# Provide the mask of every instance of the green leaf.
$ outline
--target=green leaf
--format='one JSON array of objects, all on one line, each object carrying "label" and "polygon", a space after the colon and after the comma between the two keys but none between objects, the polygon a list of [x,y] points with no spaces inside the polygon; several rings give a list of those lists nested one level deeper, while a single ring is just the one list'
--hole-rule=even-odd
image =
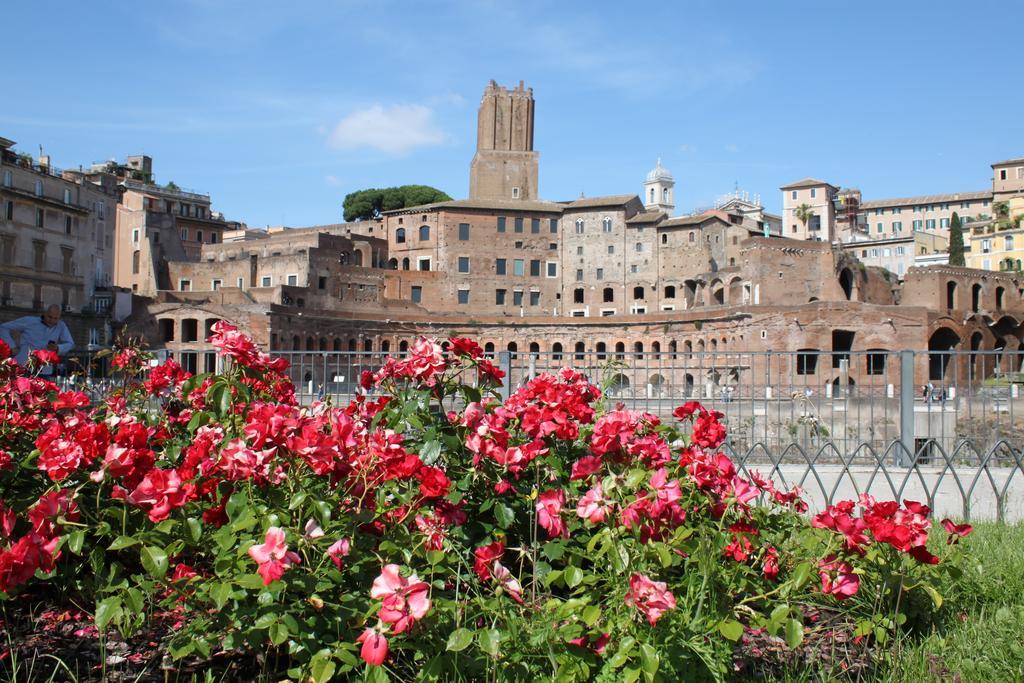
[{"label": "green leaf", "polygon": [[140,543],[138,539],[128,536],[119,536],[106,548],[111,551],[118,550],[136,545]]},{"label": "green leaf", "polygon": [[124,595],[124,600],[129,610],[134,613],[138,614],[142,612],[144,607],[144,596],[141,590],[137,588],[129,588]]},{"label": "green leaf", "polygon": [[648,643],[643,643],[640,648],[641,663],[641,667],[646,676],[649,681],[653,679],[660,665],[660,658],[656,649]]},{"label": "green leaf", "polygon": [[791,648],[796,648],[803,640],[804,630],[802,622],[797,619],[791,619],[787,621],[785,628],[785,638],[787,645]]},{"label": "green leaf", "polygon": [[258,617],[253,624],[253,628],[258,629],[268,629],[277,622],[277,615],[273,613],[267,612]]},{"label": "green leaf", "polygon": [[742,637],[744,629],[743,625],[739,621],[733,620],[726,620],[719,623],[718,629],[722,636],[731,641],[736,642]]},{"label": "green leaf", "polygon": [[296,509],[300,507],[305,501],[308,497],[307,493],[300,491],[294,494],[291,499],[288,506],[288,510],[291,511]]},{"label": "green leaf", "polygon": [[931,598],[935,608],[940,609],[942,605],[943,601],[941,594],[932,586],[928,584],[924,584],[923,588],[925,591]]},{"label": "green leaf", "polygon": [[249,502],[245,492],[240,491],[233,494],[229,499],[225,507],[225,511],[229,519],[234,520],[239,512],[247,508]]},{"label": "green leaf", "polygon": [[601,607],[594,605],[590,605],[584,609],[581,616],[585,624],[589,627],[593,627],[598,621],[601,615]]},{"label": "green leaf", "polygon": [[567,587],[574,588],[582,582],[583,576],[582,570],[574,566],[567,566],[563,572],[563,579]]},{"label": "green leaf", "polygon": [[503,528],[509,528],[515,519],[514,511],[508,506],[503,503],[497,503],[494,507],[494,513],[499,525]]},{"label": "green leaf", "polygon": [[492,656],[497,656],[501,638],[500,632],[496,629],[486,629],[478,632],[477,639],[482,649],[488,654]]},{"label": "green leaf", "polygon": [[85,536],[84,531],[79,529],[68,535],[66,545],[73,554],[80,554],[84,543]]},{"label": "green leaf", "polygon": [[288,628],[283,623],[277,622],[270,626],[269,633],[269,637],[273,645],[280,645],[288,639],[289,635]]},{"label": "green leaf", "polygon": [[336,669],[336,665],[332,657],[328,654],[325,656],[319,653],[310,661],[310,673],[314,683],[323,683],[331,680],[334,675]]},{"label": "green leaf", "polygon": [[424,464],[431,465],[435,462],[441,453],[442,447],[440,441],[434,439],[425,442],[421,448],[419,454],[420,458]]},{"label": "green leaf", "polygon": [[473,633],[465,628],[460,628],[452,632],[448,639],[446,647],[448,651],[458,652],[463,650],[470,645],[473,639]]},{"label": "green leaf", "polygon": [[635,683],[639,678],[642,672],[640,668],[626,668],[623,673],[623,683]]},{"label": "green leaf", "polygon": [[218,610],[222,609],[230,597],[232,592],[232,585],[228,582],[223,582],[215,585],[210,591],[210,596],[213,600],[215,606]]},{"label": "green leaf", "polygon": [[187,518],[187,525],[189,530],[190,536],[194,542],[198,542],[200,540],[202,533],[202,522],[196,518]]},{"label": "green leaf", "polygon": [[123,611],[121,598],[116,596],[112,596],[103,600],[97,604],[94,620],[95,626],[100,632],[104,632],[110,622],[115,621],[121,617]]},{"label": "green leaf", "polygon": [[151,576],[158,579],[163,577],[167,572],[168,568],[168,558],[166,553],[163,549],[153,546],[144,546],[140,553],[142,565]]},{"label": "green leaf", "polygon": [[665,544],[658,543],[654,545],[654,549],[659,558],[659,561],[664,568],[671,566],[673,561],[672,555],[668,548]]}]

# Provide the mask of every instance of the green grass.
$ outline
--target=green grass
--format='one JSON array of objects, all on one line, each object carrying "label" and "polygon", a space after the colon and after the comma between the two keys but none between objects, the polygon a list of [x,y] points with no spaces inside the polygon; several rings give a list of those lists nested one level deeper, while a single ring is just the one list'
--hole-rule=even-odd
[{"label": "green grass", "polygon": [[885,672],[880,672],[876,680],[897,683],[927,681],[982,681],[993,683],[1024,681],[1024,525],[976,524],[974,533],[963,541],[972,558],[961,581],[946,596],[947,608],[942,625],[922,636],[903,638],[894,645],[892,666]]}]

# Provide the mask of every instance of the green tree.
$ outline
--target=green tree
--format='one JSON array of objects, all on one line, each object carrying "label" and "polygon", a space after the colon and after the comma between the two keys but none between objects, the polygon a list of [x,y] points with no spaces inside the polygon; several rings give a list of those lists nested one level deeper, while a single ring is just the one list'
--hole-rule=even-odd
[{"label": "green tree", "polygon": [[965,266],[963,234],[960,218],[955,211],[951,217],[950,226],[949,257],[949,265],[956,266]]},{"label": "green tree", "polygon": [[806,203],[804,203],[796,208],[795,215],[801,222],[805,230],[806,230],[808,222],[815,214],[811,206]]},{"label": "green tree", "polygon": [[429,186],[419,185],[403,185],[403,186],[384,188],[373,188],[355,191],[346,195],[343,202],[344,218],[345,222],[377,218],[383,212],[442,201],[451,201],[451,197],[442,191]]}]

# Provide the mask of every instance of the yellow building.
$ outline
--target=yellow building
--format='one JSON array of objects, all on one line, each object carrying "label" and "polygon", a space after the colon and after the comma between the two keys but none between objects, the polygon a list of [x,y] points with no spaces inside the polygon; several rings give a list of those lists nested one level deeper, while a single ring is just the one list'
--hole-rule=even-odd
[{"label": "yellow building", "polygon": [[[1022,223],[1013,223],[998,225],[993,222],[983,225],[975,226],[965,233],[965,243],[969,237],[969,251],[965,251],[966,267],[998,271],[1020,271],[1024,269],[1024,228]],[[1024,197],[1020,201],[1024,205]]]}]

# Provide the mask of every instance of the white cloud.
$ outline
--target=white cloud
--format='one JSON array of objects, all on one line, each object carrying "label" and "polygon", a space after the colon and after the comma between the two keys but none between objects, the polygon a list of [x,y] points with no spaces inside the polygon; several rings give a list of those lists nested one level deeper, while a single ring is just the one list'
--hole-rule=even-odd
[{"label": "white cloud", "polygon": [[329,144],[338,149],[351,149],[367,147],[394,154],[404,154],[417,147],[437,145],[445,142],[445,135],[434,123],[432,109],[422,105],[394,105],[386,108],[378,104],[365,109],[354,111],[340,121],[328,137]]},{"label": "white cloud", "polygon": [[332,175],[326,175],[325,178],[325,183],[330,186],[335,187],[340,187],[342,184],[342,180],[336,176]]}]

